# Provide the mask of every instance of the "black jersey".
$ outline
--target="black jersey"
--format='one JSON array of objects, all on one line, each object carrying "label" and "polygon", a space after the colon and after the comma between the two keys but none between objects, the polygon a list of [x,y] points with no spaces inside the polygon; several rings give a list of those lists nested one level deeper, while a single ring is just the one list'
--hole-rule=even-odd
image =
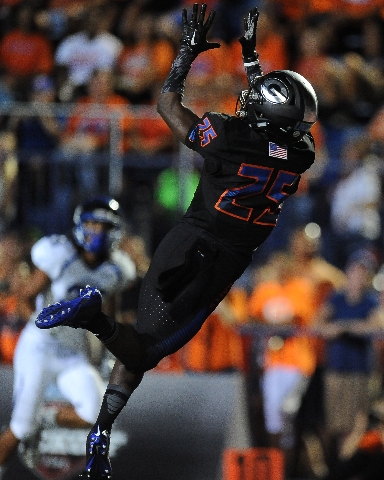
[{"label": "black jersey", "polygon": [[314,140],[311,134],[307,134],[299,141],[293,144],[285,145],[274,142],[265,132],[251,128],[243,119],[223,114],[207,112],[189,131],[186,141],[187,146],[202,155],[204,163],[200,181],[190,206],[182,220],[199,225],[211,232],[233,248],[243,250],[255,249],[268,237],[276,224],[284,201],[287,197],[296,191],[302,173],[306,171],[314,162],[315,154]]}]

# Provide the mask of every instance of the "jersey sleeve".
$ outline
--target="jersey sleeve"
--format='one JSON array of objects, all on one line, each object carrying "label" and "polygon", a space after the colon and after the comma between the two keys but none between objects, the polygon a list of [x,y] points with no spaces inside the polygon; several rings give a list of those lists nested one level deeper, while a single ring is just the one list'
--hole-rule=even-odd
[{"label": "jersey sleeve", "polygon": [[111,258],[120,271],[121,281],[119,287],[119,291],[121,291],[128,287],[137,277],[136,268],[135,264],[127,253],[121,250],[116,250],[112,252]]},{"label": "jersey sleeve", "polygon": [[31,250],[31,259],[36,268],[46,273],[49,278],[53,280],[56,279],[61,271],[63,265],[75,252],[73,247],[69,241],[67,240],[65,236],[57,235],[53,235],[44,237],[37,241],[33,246]]},{"label": "jersey sleeve", "polygon": [[71,42],[72,44],[72,40],[71,38],[67,38],[60,44],[59,45],[55,53],[55,62],[59,65],[63,65],[67,64],[69,59],[72,52],[72,48]]},{"label": "jersey sleeve", "polygon": [[191,149],[199,153],[204,157],[207,154],[212,154],[216,152],[225,151],[227,148],[227,136],[225,130],[225,123],[228,118],[228,115],[211,112],[207,112],[192,126],[186,137],[186,146]]}]

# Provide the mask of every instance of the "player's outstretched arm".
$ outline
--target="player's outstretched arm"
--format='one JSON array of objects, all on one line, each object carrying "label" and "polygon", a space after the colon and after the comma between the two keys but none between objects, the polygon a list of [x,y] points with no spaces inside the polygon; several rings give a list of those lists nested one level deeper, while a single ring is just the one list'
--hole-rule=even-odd
[{"label": "player's outstretched arm", "polygon": [[263,74],[259,61],[256,49],[256,36],[259,13],[258,9],[255,7],[249,11],[247,16],[244,20],[244,34],[238,39],[242,47],[242,55],[249,86],[251,87],[255,79]]},{"label": "player's outstretched arm", "polygon": [[186,9],[182,9],[182,33],[180,50],[172,65],[170,72],[165,82],[158,98],[157,109],[159,113],[178,139],[184,143],[188,132],[192,125],[198,118],[198,116],[182,104],[185,86],[185,81],[191,66],[195,58],[201,53],[208,50],[221,47],[219,43],[211,42],[207,42],[207,34],[214,20],[215,12],[211,11],[205,22],[206,4],[202,4],[199,13],[199,6],[196,2],[193,6],[189,21]]}]

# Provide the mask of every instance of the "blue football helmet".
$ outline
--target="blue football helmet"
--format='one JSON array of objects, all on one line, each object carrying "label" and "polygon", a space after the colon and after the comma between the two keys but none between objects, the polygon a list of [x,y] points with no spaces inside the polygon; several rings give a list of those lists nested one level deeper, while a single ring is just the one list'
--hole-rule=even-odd
[{"label": "blue football helmet", "polygon": [[[105,255],[118,244],[121,238],[123,222],[119,203],[111,197],[107,196],[100,196],[92,199],[81,204],[76,207],[73,218],[74,225],[73,230],[73,236],[76,244],[88,251],[100,255]],[[105,232],[97,233],[87,228],[86,221],[96,221],[105,224],[109,227]]]}]

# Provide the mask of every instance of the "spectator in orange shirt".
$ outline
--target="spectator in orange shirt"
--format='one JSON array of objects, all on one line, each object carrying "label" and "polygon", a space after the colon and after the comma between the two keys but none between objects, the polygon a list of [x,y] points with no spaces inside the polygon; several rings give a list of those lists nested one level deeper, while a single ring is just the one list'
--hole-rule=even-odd
[{"label": "spectator in orange shirt", "polygon": [[18,6],[16,21],[16,26],[4,35],[0,43],[0,63],[5,72],[14,76],[16,80],[14,88],[19,100],[26,100],[25,96],[28,89],[28,83],[33,76],[43,73],[48,74],[52,72],[53,66],[53,58],[52,45],[45,35],[37,30],[34,23],[34,10],[30,3],[23,3]]},{"label": "spectator in orange shirt", "polygon": [[255,322],[260,322],[268,327],[263,358],[262,392],[264,409],[265,427],[268,434],[269,446],[279,448],[283,448],[286,454],[287,470],[292,468],[296,416],[300,407],[302,399],[316,366],[316,351],[312,339],[304,335],[295,336],[294,328],[309,327],[316,310],[316,290],[314,282],[307,277],[293,272],[293,262],[289,255],[281,252],[276,252],[271,257],[269,261],[260,273],[264,276],[255,285],[249,299],[249,314]]},{"label": "spectator in orange shirt", "polygon": [[76,103],[75,111],[69,119],[67,127],[62,138],[63,146],[70,151],[104,151],[110,147],[110,136],[111,126],[108,114],[113,112],[120,115],[119,127],[123,136],[123,140],[119,146],[121,152],[127,151],[129,144],[127,135],[131,121],[128,111],[129,102],[123,97],[114,92],[114,77],[111,70],[96,70],[88,83],[88,94],[81,98]]},{"label": "spectator in orange shirt", "polygon": [[[57,160],[64,165],[62,173],[64,177],[59,182],[59,189],[66,185],[73,189],[73,179],[77,184],[77,190],[82,196],[81,200],[98,192],[106,192],[108,188],[108,174],[105,174],[105,168],[108,168],[111,150],[116,155],[124,154],[130,147],[129,136],[132,119],[129,113],[129,102],[123,97],[114,92],[114,77],[111,71],[98,70],[94,72],[88,84],[88,94],[77,101],[74,111],[68,122],[60,141],[59,154]],[[75,166],[75,179],[68,178],[68,161]],[[114,146],[113,141],[117,141]]]},{"label": "spectator in orange shirt", "polygon": [[156,32],[156,17],[148,13],[139,15],[130,29],[125,32],[125,39],[124,46],[117,61],[117,67],[118,87],[124,96],[126,96],[131,103],[148,104],[153,102],[158,88],[164,82],[173,60],[175,51],[172,42],[163,36],[159,36]]}]

